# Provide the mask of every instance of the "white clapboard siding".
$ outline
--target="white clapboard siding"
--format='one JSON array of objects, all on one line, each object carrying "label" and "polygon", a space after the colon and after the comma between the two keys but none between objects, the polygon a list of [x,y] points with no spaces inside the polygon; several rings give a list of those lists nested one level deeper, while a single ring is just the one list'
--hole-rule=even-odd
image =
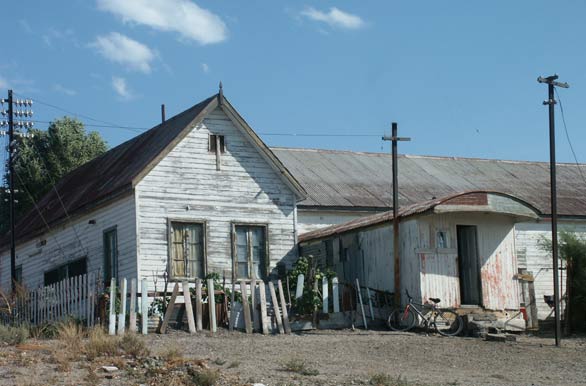
[{"label": "white clapboard siding", "polygon": [[[270,269],[274,269],[279,261],[291,262],[296,258],[294,213],[295,209],[295,196],[280,176],[236,127],[226,115],[218,108],[196,127],[143,178],[136,188],[139,253],[139,276],[148,277],[151,288],[153,271],[161,275],[166,269],[168,252],[167,239],[168,230],[167,218],[206,222],[207,272],[225,273],[230,282],[232,268],[231,227],[232,222],[267,224],[270,261]],[[216,155],[208,151],[209,133],[225,136],[226,152],[221,155],[221,171],[216,171]],[[163,281],[159,279],[157,286],[161,290]]]},{"label": "white clapboard siding", "polygon": [[[109,228],[116,227],[118,235],[119,276],[137,277],[136,256],[136,235],[135,204],[134,195],[129,195],[83,216],[75,217],[67,223],[54,227],[48,232],[32,240],[17,246],[17,266],[22,266],[24,285],[28,288],[34,288],[44,285],[44,273],[63,264],[87,256],[87,272],[94,272],[103,270],[103,232]],[[0,252],[0,281],[2,288],[10,288],[10,265],[9,250]],[[42,246],[36,246],[42,240],[46,240],[46,244]],[[95,224],[89,224],[89,220],[95,220]]]}]

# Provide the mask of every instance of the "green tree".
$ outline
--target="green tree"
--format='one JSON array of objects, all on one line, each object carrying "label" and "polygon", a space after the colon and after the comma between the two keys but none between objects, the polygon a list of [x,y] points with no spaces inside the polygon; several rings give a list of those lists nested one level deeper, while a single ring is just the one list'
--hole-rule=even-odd
[{"label": "green tree", "polygon": [[[566,291],[565,295],[566,303],[565,317],[566,323],[566,333],[576,330],[586,331],[586,240],[580,238],[576,232],[562,231],[558,233],[558,245],[559,257],[566,262]],[[544,238],[541,243],[543,249],[552,252],[552,245],[551,240]]]},{"label": "green tree", "polygon": [[[51,122],[47,130],[32,129],[28,133],[33,134],[33,138],[16,138],[18,153],[15,164],[15,189],[19,191],[16,195],[18,202],[15,209],[17,219],[31,209],[36,201],[53,188],[53,184],[70,171],[104,153],[107,149],[107,144],[97,132],[86,133],[83,123],[75,118],[64,117]],[[7,192],[1,191],[0,204],[2,216],[0,216],[0,234],[7,232],[9,228],[9,208]],[[5,182],[8,187],[8,168],[6,164]]]}]

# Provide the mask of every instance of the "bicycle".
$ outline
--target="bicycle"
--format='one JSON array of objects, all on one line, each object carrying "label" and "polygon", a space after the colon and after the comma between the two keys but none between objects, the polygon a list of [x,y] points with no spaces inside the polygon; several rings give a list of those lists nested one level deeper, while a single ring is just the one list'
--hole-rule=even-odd
[{"label": "bicycle", "polygon": [[[463,318],[454,311],[450,309],[442,309],[437,306],[441,299],[436,298],[428,298],[432,303],[421,304],[413,302],[413,298],[405,291],[409,301],[405,308],[398,308],[392,311],[387,320],[387,324],[390,329],[394,331],[407,331],[413,328],[416,324],[419,316],[428,332],[431,326],[440,334],[446,336],[456,336],[463,330],[464,324]],[[424,314],[421,309],[430,309]]]}]

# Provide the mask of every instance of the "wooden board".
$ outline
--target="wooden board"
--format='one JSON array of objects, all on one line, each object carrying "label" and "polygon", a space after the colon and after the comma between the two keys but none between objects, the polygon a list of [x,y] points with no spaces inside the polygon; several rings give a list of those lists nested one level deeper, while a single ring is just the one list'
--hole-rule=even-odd
[{"label": "wooden board", "polygon": [[277,298],[275,291],[273,282],[269,281],[268,285],[272,303],[278,328],[280,334],[284,334],[283,324],[282,321]]},{"label": "wooden board", "polygon": [[129,318],[129,331],[132,333],[136,333],[137,329],[136,320],[137,322],[136,308],[135,310],[136,304],[137,281],[135,278],[132,278],[130,284],[130,295]]},{"label": "wooden board", "polygon": [[283,316],[283,322],[285,333],[290,334],[291,332],[290,322],[289,321],[287,308],[287,304],[286,304],[284,292],[281,280],[278,280],[279,298],[280,296],[282,314]]},{"label": "wooden board", "polygon": [[216,318],[215,301],[215,295],[214,284],[213,279],[208,279],[207,283],[208,283],[207,289],[208,295],[209,316],[210,320],[210,330],[213,334],[217,332]]},{"label": "wooden board", "polygon": [[253,333],[252,332],[252,323],[251,319],[250,308],[248,300],[247,287],[246,282],[243,280],[240,281],[240,286],[242,297],[242,302],[244,314],[245,330],[247,334]]},{"label": "wooden board", "polygon": [[189,289],[189,284],[185,279],[182,283],[184,299],[185,304],[185,308],[187,315],[188,324],[190,333],[195,333],[196,331],[194,316],[191,299],[191,295]]},{"label": "wooden board", "polygon": [[332,280],[332,292],[333,312],[337,314],[340,310],[339,303],[339,288],[338,279],[339,278],[335,277]]},{"label": "wooden board", "polygon": [[167,306],[163,322],[160,327],[159,330],[160,333],[163,334],[165,333],[170,319],[173,312],[174,307],[179,291],[179,284],[175,283],[171,298]]},{"label": "wooden board", "polygon": [[269,332],[269,320],[267,314],[266,294],[266,290],[264,282],[260,281],[259,283],[260,305],[261,316],[262,332],[266,336]]},{"label": "wooden board", "polygon": [[203,327],[202,314],[203,310],[202,303],[202,284],[201,279],[197,279],[196,282],[196,330],[200,332],[203,331]]},{"label": "wooden board", "polygon": [[127,287],[127,281],[126,277],[121,279],[120,295],[121,299],[120,304],[120,312],[118,315],[118,335],[123,335],[125,332],[126,309]]},{"label": "wooden board", "polygon": [[251,301],[252,311],[253,327],[253,331],[257,331],[257,332],[261,330],[260,313],[259,305],[260,303],[259,299],[259,295],[257,295],[257,283],[256,279],[251,279]]},{"label": "wooden board", "polygon": [[[116,319],[115,310],[116,294],[115,290],[116,284],[115,278],[112,278],[110,286],[109,311],[109,335],[115,335],[116,331]],[[69,289],[69,283],[67,283],[67,289]]]},{"label": "wooden board", "polygon": [[147,283],[147,279],[143,278],[141,282],[141,331],[143,335],[148,335],[148,296]]}]

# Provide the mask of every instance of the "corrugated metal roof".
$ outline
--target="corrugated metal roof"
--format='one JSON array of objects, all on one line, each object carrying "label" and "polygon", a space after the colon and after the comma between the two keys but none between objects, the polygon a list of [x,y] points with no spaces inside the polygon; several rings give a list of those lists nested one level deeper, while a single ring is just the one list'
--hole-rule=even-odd
[{"label": "corrugated metal roof", "polygon": [[[303,242],[320,239],[334,235],[348,232],[356,229],[374,226],[388,222],[393,221],[393,211],[390,210],[359,218],[340,224],[330,226],[304,233],[299,236],[299,242]],[[452,202],[451,200],[461,197],[467,197],[479,194],[493,194],[508,197],[514,200],[518,200],[518,198],[510,195],[494,191],[466,191],[424,201],[402,207],[398,212],[398,218],[403,219],[415,215],[424,213],[432,210],[439,205]],[[528,205],[534,213],[537,209],[532,207],[530,203],[522,203]],[[535,212],[535,216],[539,215]]]},{"label": "corrugated metal roof", "polygon": [[[406,206],[465,191],[480,190],[497,191],[512,195],[527,202],[545,214],[550,214],[549,193],[549,163],[536,162],[402,155],[398,158],[400,206]],[[307,207],[385,208],[391,207],[391,176],[392,160],[390,154],[308,149],[272,148],[274,152],[308,192],[308,198],[298,204],[300,208]],[[558,164],[557,172],[558,192],[558,214],[568,216],[586,216],[586,186],[576,164]],[[586,174],[586,165],[582,166]]]}]

